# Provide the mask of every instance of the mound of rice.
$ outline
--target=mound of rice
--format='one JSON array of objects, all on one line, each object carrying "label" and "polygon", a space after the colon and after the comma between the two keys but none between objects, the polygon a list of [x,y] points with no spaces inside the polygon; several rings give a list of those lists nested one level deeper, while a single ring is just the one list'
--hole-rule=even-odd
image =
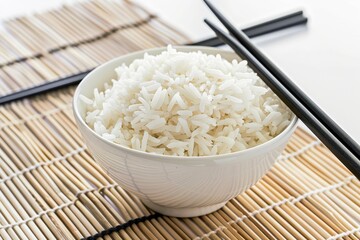
[{"label": "mound of rice", "polygon": [[183,156],[205,156],[229,153],[246,149],[263,143],[271,139],[281,132],[290,123],[291,113],[285,105],[279,99],[247,65],[246,61],[239,62],[234,60],[230,63],[219,55],[215,56],[197,52],[185,53],[176,51],[170,45],[167,50],[156,56],[145,54],[143,59],[136,60],[128,66],[123,65],[115,69],[118,79],[109,84],[105,84],[104,91],[94,90],[94,99],[89,99],[84,96],[80,97],[87,105],[86,123],[98,134],[110,141],[131,148],[152,153]]}]

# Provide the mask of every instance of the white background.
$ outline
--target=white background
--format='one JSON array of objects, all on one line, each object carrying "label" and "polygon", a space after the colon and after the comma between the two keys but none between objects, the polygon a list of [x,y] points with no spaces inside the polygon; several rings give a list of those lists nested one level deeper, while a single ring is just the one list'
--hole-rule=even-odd
[{"label": "white background", "polygon": [[[359,75],[360,65],[360,1],[352,0],[331,1],[319,0],[247,0],[213,0],[214,4],[220,8],[226,16],[239,26],[245,26],[298,9],[303,9],[309,18],[308,27],[301,27],[259,38],[253,39],[263,51],[300,86],[303,90],[352,136],[360,143],[360,79]],[[203,22],[203,18],[208,17],[214,19],[201,0],[135,0],[150,9],[188,35],[194,40],[199,40],[212,35],[210,31]],[[16,15],[39,11],[65,3],[71,3],[75,0],[12,0],[8,1],[0,0],[0,18],[5,19]]]}]

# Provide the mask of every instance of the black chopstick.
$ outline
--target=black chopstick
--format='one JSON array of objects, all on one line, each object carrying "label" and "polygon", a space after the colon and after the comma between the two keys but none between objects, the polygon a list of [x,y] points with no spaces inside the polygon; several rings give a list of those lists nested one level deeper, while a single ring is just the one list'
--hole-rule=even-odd
[{"label": "black chopstick", "polygon": [[7,103],[28,97],[54,90],[79,83],[91,70],[83,72],[73,75],[53,81],[42,84],[38,86],[33,87],[22,90],[0,97],[0,104],[4,104]]},{"label": "black chopstick", "polygon": [[271,74],[292,94],[324,125],[337,139],[342,142],[344,146],[350,150],[359,160],[360,158],[360,146],[337,124],[315,103],[287,76],[260,51],[241,30],[239,32],[235,27],[235,26],[208,1],[204,0],[204,1],[210,9],[217,17],[222,24],[227,28],[230,34],[234,36],[236,40],[246,48],[264,67],[268,69]]},{"label": "black chopstick", "polygon": [[259,75],[263,80],[274,92],[309,128],[348,169],[360,180],[360,161],[344,146],[342,142],[338,139],[314,116],[293,94],[275,78],[273,74],[252,55],[247,49],[228,34],[224,32],[213,24],[207,20],[205,21],[216,34],[220,38],[226,43],[241,57],[249,62],[249,64]]},{"label": "black chopstick", "polygon": [[[308,19],[303,15],[303,11],[298,11],[276,18],[261,23],[241,30],[250,38],[258,37],[265,34],[274,32],[291,27],[298,25],[302,25],[307,23]],[[198,42],[187,44],[190,45],[196,45],[216,47],[225,44],[219,38],[215,36],[216,37],[206,39]]]},{"label": "black chopstick", "polygon": [[[0,97],[0,104],[3,104],[18,100],[23,98],[32,96],[54,90],[59,89],[63,87],[76,84],[80,82],[92,69],[70,76],[66,77],[30,88],[22,90]],[[276,31],[286,28],[301,24],[305,24],[307,22],[307,18],[304,17],[302,11],[298,11],[293,13],[268,21],[261,23],[245,29],[249,37],[254,37],[262,35]],[[206,40],[194,43],[191,43],[187,45],[218,46],[224,43],[217,38],[211,38]]]}]

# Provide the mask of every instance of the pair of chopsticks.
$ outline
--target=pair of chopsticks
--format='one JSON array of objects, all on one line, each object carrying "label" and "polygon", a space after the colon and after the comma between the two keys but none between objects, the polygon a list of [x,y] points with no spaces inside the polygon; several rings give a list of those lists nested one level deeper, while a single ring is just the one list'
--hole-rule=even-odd
[{"label": "pair of chopsticks", "polygon": [[[250,38],[258,37],[263,35],[281,30],[295,26],[300,25],[306,24],[308,20],[303,14],[303,11],[298,11],[276,18],[272,19],[250,27],[241,30]],[[206,39],[204,40],[189,44],[187,45],[208,46],[215,47],[223,45],[224,43],[222,40],[215,36],[216,37]]]},{"label": "pair of chopsticks", "polygon": [[[298,25],[306,24],[308,19],[304,16],[302,11],[299,11],[286,15],[267,21],[261,23],[248,28],[242,29],[248,37],[255,37],[288,28]],[[0,104],[11,102],[17,100],[53,90],[59,89],[63,87],[76,84],[80,82],[91,70],[63,78],[37,86],[19,91],[2,97],[0,97]],[[187,45],[207,46],[211,46],[215,47],[223,44],[221,40],[215,37],[193,43]]]},{"label": "pair of chopsticks", "polygon": [[360,180],[360,146],[343,130],[319,107],[276,66],[253,44],[243,31],[236,29],[208,0],[204,0],[207,5],[220,21],[224,25],[231,35],[223,31],[207,19],[203,20],[215,33],[218,37],[232,48],[239,56],[248,61],[250,66],[257,72],[262,79],[273,91],[307,126],[342,163]]}]

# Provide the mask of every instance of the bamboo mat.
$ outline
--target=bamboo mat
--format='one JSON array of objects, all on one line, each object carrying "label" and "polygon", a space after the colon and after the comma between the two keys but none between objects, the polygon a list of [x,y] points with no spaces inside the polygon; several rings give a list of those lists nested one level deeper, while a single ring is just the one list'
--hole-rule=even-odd
[{"label": "bamboo mat", "polygon": [[[296,131],[285,150],[269,173],[253,187],[227,203],[225,207],[214,213],[201,217],[183,219],[163,216],[148,209],[134,196],[121,189],[95,162],[85,146],[74,122],[71,106],[74,87],[61,90],[0,106],[0,239],[206,239],[360,239],[360,184],[321,143],[300,129]],[[0,95],[5,94],[89,69],[115,56],[145,48],[187,42],[186,37],[140,7],[129,2],[121,1],[101,0],[82,2],[74,6],[66,6],[52,11],[14,19],[5,23],[6,31],[0,33]]]},{"label": "bamboo mat", "polygon": [[5,30],[0,33],[0,97],[14,92],[89,70],[113,58],[133,51],[165,45],[169,43],[177,44],[191,42],[185,36],[172,28],[154,15],[135,4],[129,1],[102,0],[84,1],[74,5],[66,5],[54,10],[23,17],[14,18],[3,23]]},{"label": "bamboo mat", "polygon": [[214,213],[201,217],[181,219],[159,215],[147,208],[134,196],[129,194],[116,184],[94,161],[84,145],[73,119],[71,104],[74,88],[69,88],[5,105],[0,107],[0,149],[0,239],[7,239],[95,239],[100,235],[104,239],[338,239],[360,239],[360,203],[360,184],[328,150],[318,141],[300,129],[296,131],[285,150],[269,173],[250,189],[227,203],[225,207]]}]

